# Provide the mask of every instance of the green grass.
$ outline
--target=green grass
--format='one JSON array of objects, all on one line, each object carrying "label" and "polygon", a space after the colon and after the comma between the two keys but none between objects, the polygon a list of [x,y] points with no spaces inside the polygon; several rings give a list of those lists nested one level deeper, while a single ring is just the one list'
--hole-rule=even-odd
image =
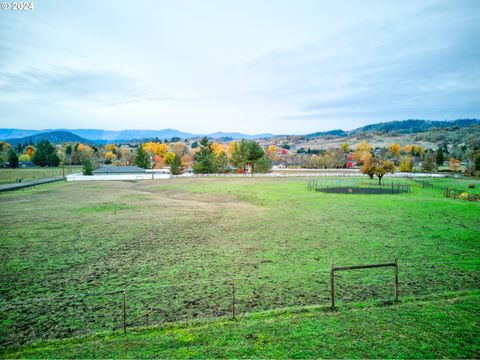
[{"label": "green grass", "polygon": [[323,307],[310,307],[264,312],[243,316],[234,321],[222,319],[189,323],[181,323],[162,327],[129,331],[127,335],[100,334],[96,336],[52,342],[8,350],[3,355],[9,358],[341,358],[477,358],[480,353],[480,334],[478,326],[479,293],[472,293],[428,301],[407,302],[395,305],[352,307],[335,312]]},{"label": "green grass", "polygon": [[[425,179],[430,183],[437,186],[442,187],[449,187],[449,188],[461,191],[467,191],[465,192],[480,194],[480,179],[476,178],[463,178],[457,179],[448,177],[450,178],[441,178]],[[475,187],[470,189],[469,185],[473,185]]]},{"label": "green grass", "polygon": [[[19,180],[24,181],[34,180],[38,179],[51,177],[58,176],[62,175],[62,171],[61,167],[55,167],[51,168],[29,168],[7,169],[0,169],[0,184],[3,184],[19,182]],[[65,175],[66,175],[82,171],[81,170],[81,166],[65,166]]]},{"label": "green grass", "polygon": [[[325,194],[306,190],[307,179],[291,178],[204,178],[133,182],[91,182],[57,183],[0,195],[1,298],[0,337],[3,347],[54,338],[69,337],[121,328],[122,294],[96,294],[127,288],[128,328],[183,320],[229,315],[231,306],[231,286],[227,281],[235,278],[238,313],[260,311],[281,307],[328,304],[329,264],[348,265],[391,261],[398,255],[400,267],[400,296],[428,299],[439,294],[477,290],[480,282],[480,208],[478,203],[450,199],[412,182],[412,193],[395,195]],[[389,301],[392,297],[392,269],[370,269],[336,274],[337,300],[340,309],[352,303],[376,300]],[[430,343],[435,344],[436,336],[432,333]]]}]

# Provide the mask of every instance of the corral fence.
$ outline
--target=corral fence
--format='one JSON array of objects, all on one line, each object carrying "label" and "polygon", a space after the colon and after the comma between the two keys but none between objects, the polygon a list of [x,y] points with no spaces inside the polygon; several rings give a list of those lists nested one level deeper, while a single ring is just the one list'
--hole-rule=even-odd
[{"label": "corral fence", "polygon": [[[163,284],[153,281],[127,285],[115,291],[74,293],[70,296],[37,297],[20,303],[4,297],[0,301],[0,343],[3,347],[20,345],[34,341],[72,337],[108,331],[119,334],[126,333],[130,327],[152,326],[181,321],[222,317],[235,319],[239,314],[287,307],[332,304],[332,269],[313,268],[311,263],[306,263],[305,268],[292,268],[287,271],[254,276],[236,276],[179,283]],[[379,267],[395,265],[395,301],[400,297],[420,299],[440,294],[478,288],[480,282],[479,259],[468,260],[427,262],[420,258],[418,262],[392,263],[383,263],[345,267],[334,267],[335,277],[335,305],[372,301],[392,302],[391,288],[392,276]],[[365,269],[362,271],[345,271],[350,270]]]},{"label": "corral fence", "polygon": [[383,183],[379,186],[376,182],[361,182],[357,181],[351,182],[345,182],[341,180],[324,181],[322,180],[311,180],[307,182],[307,189],[313,191],[318,191],[332,193],[353,193],[376,194],[391,194],[410,193],[410,184],[403,182],[399,182]]},{"label": "corral fence", "polygon": [[444,197],[448,198],[457,199],[461,199],[469,201],[480,201],[480,195],[463,190],[460,190],[453,188],[445,186],[440,186],[432,184],[426,181],[420,180],[413,180],[419,182],[424,189],[429,189],[441,193]]}]

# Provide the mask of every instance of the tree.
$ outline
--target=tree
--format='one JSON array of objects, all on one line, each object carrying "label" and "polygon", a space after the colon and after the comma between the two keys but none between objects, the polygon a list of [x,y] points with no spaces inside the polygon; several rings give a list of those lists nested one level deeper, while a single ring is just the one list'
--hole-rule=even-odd
[{"label": "tree", "polygon": [[19,164],[18,156],[16,151],[12,148],[8,151],[8,161],[11,168],[17,168]]},{"label": "tree", "polygon": [[58,166],[60,162],[60,158],[58,157],[52,144],[47,140],[43,140],[37,145],[37,149],[34,154],[32,160],[35,164],[43,167],[46,166]]},{"label": "tree", "polygon": [[175,154],[174,158],[170,165],[170,170],[173,175],[178,175],[182,173],[184,169],[182,163],[181,158],[179,155]]},{"label": "tree", "polygon": [[165,164],[170,165],[173,161],[175,158],[176,154],[173,152],[169,151],[164,154],[163,159],[165,163]]},{"label": "tree", "polygon": [[357,163],[357,164],[362,165],[366,163],[372,156],[371,152],[373,148],[372,147],[367,141],[365,141],[358,144],[357,143],[357,148],[355,152],[353,153],[353,157]]},{"label": "tree", "polygon": [[422,163],[422,169],[425,171],[430,172],[436,170],[436,162],[435,162],[433,154],[431,155],[426,155],[423,162]]},{"label": "tree", "polygon": [[248,151],[247,164],[251,165],[252,175],[252,177],[255,171],[255,163],[265,155],[264,151],[256,141],[251,140],[249,141],[247,140]]},{"label": "tree", "polygon": [[391,155],[393,158],[397,158],[400,154],[401,150],[401,146],[398,143],[394,143],[388,146],[388,151]]},{"label": "tree", "polygon": [[82,171],[84,175],[90,176],[93,175],[93,166],[92,161],[88,158],[84,160],[83,165]]},{"label": "tree", "polygon": [[193,165],[192,165],[194,173],[215,173],[217,169],[216,158],[215,154],[211,147],[211,142],[209,142],[208,138],[204,136],[199,143],[200,150],[195,153],[193,157]]},{"label": "tree", "polygon": [[346,154],[350,152],[350,148],[349,144],[345,142],[346,143],[342,143],[341,146],[341,148]]},{"label": "tree", "polygon": [[134,161],[134,164],[139,167],[147,169],[148,167],[149,169],[149,161],[147,152],[143,149],[143,144],[140,144],[137,149]]},{"label": "tree", "polygon": [[399,169],[400,171],[405,172],[411,172],[413,169],[413,164],[412,159],[410,155],[406,155],[408,156],[402,156],[400,160]]},{"label": "tree", "polygon": [[436,152],[436,163],[438,166],[442,166],[445,160],[444,157],[443,149],[442,148],[438,148],[438,150]]},{"label": "tree", "polygon": [[480,171],[480,154],[476,156],[474,162],[474,166],[475,170]]},{"label": "tree", "polygon": [[247,140],[243,139],[239,142],[241,143],[235,142],[233,145],[231,160],[232,165],[233,165],[238,168],[242,168],[244,173],[245,171],[246,173],[246,167],[248,160],[248,155],[249,157],[248,151],[249,151],[248,147],[247,143],[248,144]]},{"label": "tree", "polygon": [[373,178],[373,174],[377,176],[379,180],[379,185],[381,185],[381,180],[385,174],[389,173],[393,173],[395,169],[394,163],[388,160],[383,160],[377,157],[372,157],[362,166],[361,171],[366,174]]},{"label": "tree", "polygon": [[107,151],[105,154],[105,164],[111,164],[114,159],[115,161],[116,157],[116,156],[114,152],[112,151]]},{"label": "tree", "polygon": [[30,157],[32,157],[34,155],[35,149],[32,145],[28,145],[26,148],[25,153],[27,155]]},{"label": "tree", "polygon": [[255,169],[257,173],[266,173],[270,171],[272,167],[272,163],[268,157],[267,156],[263,156],[263,157],[257,160],[255,165]]},{"label": "tree", "polygon": [[216,172],[221,173],[225,173],[227,170],[228,165],[228,161],[226,153],[223,150],[221,153],[216,156]]},{"label": "tree", "polygon": [[450,170],[455,172],[456,171],[460,168],[461,162],[453,157],[451,157],[449,161],[449,168]]}]

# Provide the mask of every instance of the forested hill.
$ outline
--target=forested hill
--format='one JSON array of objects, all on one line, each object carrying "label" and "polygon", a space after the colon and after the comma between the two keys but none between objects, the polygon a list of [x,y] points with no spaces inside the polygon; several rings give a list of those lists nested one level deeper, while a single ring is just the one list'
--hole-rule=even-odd
[{"label": "forested hill", "polygon": [[480,120],[476,119],[459,119],[451,121],[416,120],[412,119],[407,120],[387,122],[367,125],[351,131],[350,133],[355,134],[363,132],[396,132],[400,134],[408,134],[428,131],[433,128],[461,128],[476,125],[480,125]]},{"label": "forested hill", "polygon": [[23,144],[25,143],[29,143],[35,144],[43,140],[47,140],[53,143],[61,143],[70,142],[83,143],[87,143],[91,142],[91,141],[79,136],[67,131],[53,131],[49,132],[46,132],[20,138],[15,138],[7,140],[10,144],[15,145],[19,143]]}]

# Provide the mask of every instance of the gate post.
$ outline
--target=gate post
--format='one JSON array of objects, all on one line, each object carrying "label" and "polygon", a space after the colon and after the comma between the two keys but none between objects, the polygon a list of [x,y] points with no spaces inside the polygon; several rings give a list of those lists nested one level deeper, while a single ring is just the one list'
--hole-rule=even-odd
[{"label": "gate post", "polygon": [[395,264],[394,269],[394,294],[395,302],[398,302],[399,295],[398,288],[398,260],[396,256],[395,255],[394,264]]}]

